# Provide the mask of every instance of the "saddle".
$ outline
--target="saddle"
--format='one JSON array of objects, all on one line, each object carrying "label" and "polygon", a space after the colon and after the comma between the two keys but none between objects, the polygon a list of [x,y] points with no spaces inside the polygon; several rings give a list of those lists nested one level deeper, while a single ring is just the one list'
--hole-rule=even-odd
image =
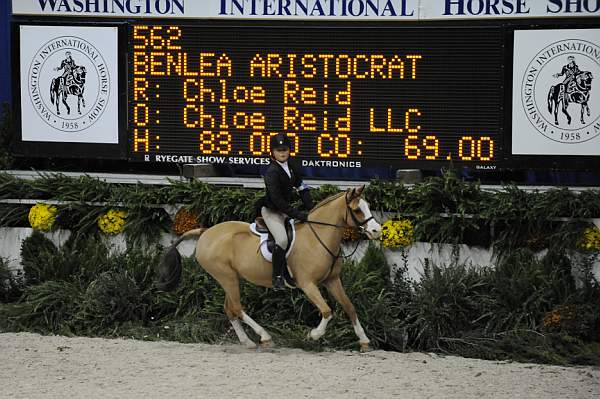
[{"label": "saddle", "polygon": [[[250,229],[252,232],[260,237],[260,241],[259,248],[262,255],[268,262],[272,262],[272,253],[276,244],[274,238],[266,225],[263,218],[259,216],[256,218],[255,222],[250,225]],[[295,231],[294,220],[290,218],[285,218],[285,225],[288,241],[288,245],[285,249],[286,259],[289,255],[295,242]],[[287,264],[283,275],[286,285],[290,288],[295,288],[293,275]]]},{"label": "saddle", "polygon": [[[263,218],[259,216],[255,220],[255,222],[250,225],[250,230],[261,238],[260,245],[262,253],[266,260],[270,262],[272,261],[272,252],[276,246],[275,240],[265,223]],[[295,239],[295,232],[294,221],[290,218],[285,218],[285,225],[288,242],[287,248],[284,248],[287,258],[293,247]]]}]

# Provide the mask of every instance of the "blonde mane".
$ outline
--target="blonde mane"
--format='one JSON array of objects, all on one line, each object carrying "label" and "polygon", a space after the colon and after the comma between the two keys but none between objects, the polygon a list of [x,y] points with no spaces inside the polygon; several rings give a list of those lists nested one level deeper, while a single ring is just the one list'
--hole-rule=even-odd
[{"label": "blonde mane", "polygon": [[312,212],[321,207],[337,199],[343,195],[347,193],[344,191],[341,192],[336,194],[330,195],[332,196],[327,197],[315,205],[311,210],[311,212]]}]

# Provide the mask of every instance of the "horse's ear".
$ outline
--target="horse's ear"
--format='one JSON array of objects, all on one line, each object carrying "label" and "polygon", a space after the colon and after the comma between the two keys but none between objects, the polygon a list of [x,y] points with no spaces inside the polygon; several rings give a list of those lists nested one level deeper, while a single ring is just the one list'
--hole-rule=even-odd
[{"label": "horse's ear", "polygon": [[362,195],[363,192],[365,188],[365,185],[360,186],[358,189],[355,190],[355,194],[357,197]]}]

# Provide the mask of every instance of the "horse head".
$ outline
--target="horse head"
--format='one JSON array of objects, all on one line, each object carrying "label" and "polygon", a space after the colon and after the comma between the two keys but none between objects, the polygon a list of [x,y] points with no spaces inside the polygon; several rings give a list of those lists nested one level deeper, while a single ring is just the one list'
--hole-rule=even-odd
[{"label": "horse head", "polygon": [[585,71],[577,75],[576,79],[577,85],[582,91],[588,91],[591,89],[591,85],[593,78],[593,74],[589,71]]},{"label": "horse head", "polygon": [[78,84],[82,84],[85,83],[86,73],[86,68],[83,66],[77,66],[77,67],[73,69],[73,75],[74,79]]},{"label": "horse head", "polygon": [[347,207],[346,217],[345,221],[350,226],[354,226],[362,230],[366,234],[369,239],[378,239],[381,235],[381,226],[375,219],[372,214],[368,203],[362,196],[365,187],[364,185],[356,189],[348,189],[345,194],[346,207]]}]

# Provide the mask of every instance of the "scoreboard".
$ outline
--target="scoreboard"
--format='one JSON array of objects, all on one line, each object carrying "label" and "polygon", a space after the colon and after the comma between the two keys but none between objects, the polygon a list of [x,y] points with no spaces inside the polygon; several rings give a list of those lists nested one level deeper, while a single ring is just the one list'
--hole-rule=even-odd
[{"label": "scoreboard", "polygon": [[26,0],[13,3],[13,65],[14,121],[17,128],[14,152],[23,156],[114,160],[137,169],[169,169],[155,163],[201,163],[243,165],[249,173],[270,162],[270,137],[283,132],[292,142],[291,155],[301,167],[322,169],[325,175],[352,177],[359,168],[439,170],[448,166],[473,170],[542,169],[599,170],[600,166],[600,9],[592,8],[575,16],[569,6],[559,12],[537,1],[522,7],[488,7],[489,16],[480,15],[484,2],[412,0],[393,2],[329,2],[350,8],[322,10],[320,0],[294,1],[294,14],[286,1],[228,2],[213,0],[186,2],[156,1],[157,10],[124,7],[118,0],[76,7]]},{"label": "scoreboard", "polygon": [[281,25],[224,26],[189,24],[134,24],[128,27],[127,75],[128,153],[131,161],[254,164],[268,164],[269,137],[283,131],[293,142],[292,154],[305,166],[354,168],[372,165],[434,169],[451,163],[475,166],[496,165],[504,158],[503,124],[504,120],[504,33],[499,26],[465,27],[424,27]]}]

